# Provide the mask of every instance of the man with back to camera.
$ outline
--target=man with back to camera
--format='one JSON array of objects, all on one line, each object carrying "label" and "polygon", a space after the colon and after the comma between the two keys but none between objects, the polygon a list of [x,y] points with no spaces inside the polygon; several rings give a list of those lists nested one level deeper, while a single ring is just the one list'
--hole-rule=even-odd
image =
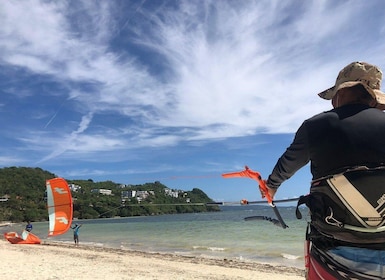
[{"label": "man with back to camera", "polygon": [[[385,94],[379,90],[382,79],[382,72],[378,67],[364,62],[353,62],[342,69],[339,73],[334,86],[320,93],[320,97],[331,101],[333,106],[332,110],[318,114],[304,121],[296,133],[293,141],[277,162],[266,182],[270,196],[273,197],[280,185],[310,161],[310,167],[313,178],[310,190],[310,199],[306,203],[311,213],[311,221],[308,236],[312,243],[310,262],[315,260],[327,262],[325,273],[329,275],[337,275],[340,280],[342,275],[348,275],[346,279],[358,275],[362,277],[385,277],[382,273],[385,256],[385,231],[382,226],[384,222],[383,213],[377,213],[379,217],[370,218],[377,226],[369,226],[365,228],[358,226],[348,226],[347,214],[342,214],[337,219],[335,215],[339,210],[344,213],[348,213],[347,207],[334,202],[341,198],[335,199],[336,195],[331,192],[330,197],[319,193],[312,195],[312,190],[319,189],[330,193],[330,183],[335,179],[332,175],[343,174],[348,170],[357,168],[356,173],[352,172],[350,177],[355,177],[359,181],[365,181],[366,172],[370,174],[371,178],[384,179],[385,153],[385,115],[383,111],[385,107]],[[364,196],[369,196],[372,191],[371,187],[380,188],[385,184],[379,185],[375,182],[362,187]],[[355,189],[351,186],[349,180],[339,180],[346,177],[338,176],[338,180],[346,184],[342,189],[351,188],[355,194]],[[322,276],[316,273],[310,264],[309,279],[317,279]],[[330,271],[331,266],[338,270],[347,269],[343,273]],[[356,197],[351,200],[354,205]],[[336,185],[337,190],[342,186]],[[376,200],[381,198],[374,198],[374,205]]]}]

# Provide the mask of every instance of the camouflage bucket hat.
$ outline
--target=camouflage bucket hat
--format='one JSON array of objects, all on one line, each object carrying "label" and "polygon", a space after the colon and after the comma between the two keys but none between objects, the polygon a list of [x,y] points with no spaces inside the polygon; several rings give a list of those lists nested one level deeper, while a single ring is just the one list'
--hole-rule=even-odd
[{"label": "camouflage bucket hat", "polygon": [[383,110],[385,109],[385,94],[381,92],[380,87],[382,80],[382,71],[378,67],[365,62],[353,62],[342,69],[339,73],[334,86],[318,94],[322,98],[327,100],[331,100],[340,89],[348,87],[352,87],[358,84],[364,86],[367,91],[377,102],[376,107]]}]

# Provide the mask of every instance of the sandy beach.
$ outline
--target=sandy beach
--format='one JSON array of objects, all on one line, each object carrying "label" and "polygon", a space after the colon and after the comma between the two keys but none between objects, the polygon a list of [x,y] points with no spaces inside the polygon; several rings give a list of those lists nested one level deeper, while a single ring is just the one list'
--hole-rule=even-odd
[{"label": "sandy beach", "polygon": [[264,264],[236,261],[180,256],[169,254],[147,253],[80,245],[76,247],[71,244],[52,242],[45,242],[40,245],[19,245],[11,244],[5,240],[0,240],[0,246],[1,262],[0,279],[6,280],[15,279],[48,279],[151,279],[163,280],[178,279],[210,279],[214,280],[255,279],[279,280],[283,279],[294,280],[304,279],[304,271],[296,268],[281,267]]}]

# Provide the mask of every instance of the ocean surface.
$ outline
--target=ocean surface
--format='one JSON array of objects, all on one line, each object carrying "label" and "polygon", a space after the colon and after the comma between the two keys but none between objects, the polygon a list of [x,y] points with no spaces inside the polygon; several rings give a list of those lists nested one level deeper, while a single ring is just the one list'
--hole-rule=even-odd
[{"label": "ocean surface", "polygon": [[[78,220],[74,222],[82,224],[79,233],[80,244],[103,247],[116,248],[149,252],[170,253],[188,256],[195,256],[233,260],[254,261],[300,268],[304,268],[304,240],[307,222],[307,208],[300,208],[304,219],[298,220],[295,216],[295,207],[277,207],[289,228],[284,229],[268,221],[261,220],[245,221],[245,217],[260,215],[275,218],[272,208],[268,206],[251,205],[249,206],[220,206],[221,212],[183,214],[137,217],[85,220]],[[73,244],[73,234],[71,229],[64,235],[47,238],[48,230],[48,222],[33,223],[33,233],[38,236],[44,241],[53,241]],[[0,232],[14,231],[21,233],[25,225],[18,224],[0,228]]]}]

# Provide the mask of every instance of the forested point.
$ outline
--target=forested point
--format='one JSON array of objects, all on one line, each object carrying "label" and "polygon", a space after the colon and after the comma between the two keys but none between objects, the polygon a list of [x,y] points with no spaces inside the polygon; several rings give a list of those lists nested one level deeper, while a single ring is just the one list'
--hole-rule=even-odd
[{"label": "forested point", "polygon": [[[74,211],[74,218],[87,219],[151,215],[203,212],[212,211],[219,211],[219,206],[208,206],[204,203],[213,202],[202,190],[195,188],[190,191],[172,190],[158,181],[141,185],[125,185],[111,181],[95,182],[91,179],[83,180],[66,180],[71,187]],[[54,174],[41,168],[19,167],[0,168],[0,221],[20,222],[25,221],[48,221],[48,216],[46,200],[46,180],[58,177]],[[203,205],[195,205],[200,202]]]}]

